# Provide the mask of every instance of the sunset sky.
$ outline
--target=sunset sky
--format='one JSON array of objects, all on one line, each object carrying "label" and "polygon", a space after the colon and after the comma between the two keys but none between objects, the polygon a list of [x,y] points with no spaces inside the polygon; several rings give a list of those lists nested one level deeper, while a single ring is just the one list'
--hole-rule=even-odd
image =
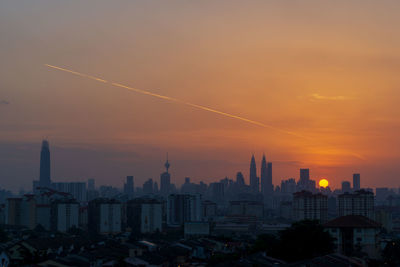
[{"label": "sunset sky", "polygon": [[[52,181],[84,181],[88,178],[95,178],[97,184],[122,185],[125,176],[134,174],[137,187],[150,177],[158,181],[167,151],[170,156],[172,181],[180,186],[186,175],[196,182],[218,180],[225,177],[234,178],[237,171],[242,171],[248,183],[250,158],[253,152],[257,161],[258,173],[263,152],[273,164],[273,181],[275,185],[290,177],[298,179],[300,168],[309,168],[312,179],[327,178],[333,187],[339,187],[342,180],[350,180],[354,172],[361,172],[361,186],[372,187],[378,186],[399,187],[400,169],[400,1],[388,1],[167,1],[101,0],[75,1],[34,0],[25,1],[1,0],[0,9],[0,188],[31,190],[32,179],[38,179],[40,146],[42,138],[48,138],[52,155]],[[177,103],[137,93],[46,67],[45,63],[63,67],[111,81],[236,115],[271,126],[276,129],[262,127]]]}]

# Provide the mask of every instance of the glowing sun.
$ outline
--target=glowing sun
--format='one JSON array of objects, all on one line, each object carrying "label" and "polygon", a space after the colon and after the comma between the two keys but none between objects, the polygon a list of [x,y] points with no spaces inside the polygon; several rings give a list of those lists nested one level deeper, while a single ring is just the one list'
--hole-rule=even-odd
[{"label": "glowing sun", "polygon": [[329,183],[327,179],[321,179],[319,182],[319,186],[324,188],[328,187]]}]

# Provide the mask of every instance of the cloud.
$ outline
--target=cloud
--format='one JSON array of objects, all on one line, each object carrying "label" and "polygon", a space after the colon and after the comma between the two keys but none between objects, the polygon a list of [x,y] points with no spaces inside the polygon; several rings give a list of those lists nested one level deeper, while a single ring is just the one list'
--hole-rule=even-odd
[{"label": "cloud", "polygon": [[11,103],[8,101],[4,100],[0,100],[0,105],[8,105]]},{"label": "cloud", "polygon": [[317,93],[314,93],[309,96],[311,101],[324,100],[339,101],[348,100],[352,99],[352,97],[344,96],[327,96],[321,95]]}]

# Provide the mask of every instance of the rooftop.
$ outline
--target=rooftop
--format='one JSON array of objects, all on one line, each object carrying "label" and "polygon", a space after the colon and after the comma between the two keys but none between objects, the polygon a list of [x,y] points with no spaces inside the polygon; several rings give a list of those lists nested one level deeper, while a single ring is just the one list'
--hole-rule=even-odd
[{"label": "rooftop", "polygon": [[339,217],[330,221],[329,221],[323,225],[324,227],[333,228],[380,228],[381,226],[380,224],[366,217],[359,215],[349,215],[345,216]]}]

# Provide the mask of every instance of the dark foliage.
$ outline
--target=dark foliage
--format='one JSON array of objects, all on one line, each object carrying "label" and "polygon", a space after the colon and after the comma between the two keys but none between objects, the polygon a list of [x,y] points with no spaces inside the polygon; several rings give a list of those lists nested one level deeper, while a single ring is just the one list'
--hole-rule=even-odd
[{"label": "dark foliage", "polygon": [[400,240],[394,240],[386,245],[385,249],[383,251],[382,256],[385,266],[400,266]]},{"label": "dark foliage", "polygon": [[253,246],[253,252],[264,251],[270,256],[276,258],[289,262],[293,262],[308,259],[333,253],[334,247],[333,239],[328,232],[324,231],[323,227],[316,221],[305,220],[303,221],[294,223],[291,227],[280,232],[278,238],[270,235],[260,235]]}]

